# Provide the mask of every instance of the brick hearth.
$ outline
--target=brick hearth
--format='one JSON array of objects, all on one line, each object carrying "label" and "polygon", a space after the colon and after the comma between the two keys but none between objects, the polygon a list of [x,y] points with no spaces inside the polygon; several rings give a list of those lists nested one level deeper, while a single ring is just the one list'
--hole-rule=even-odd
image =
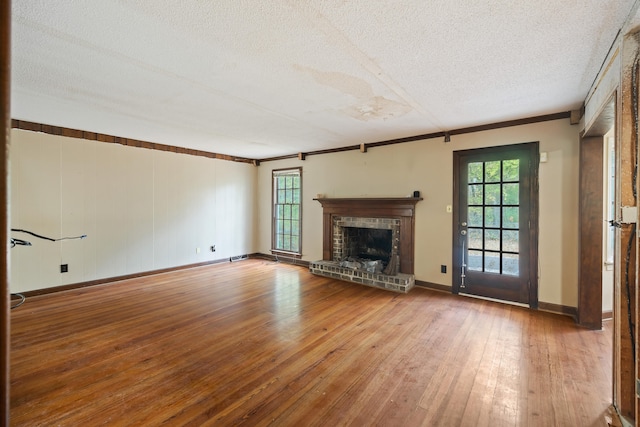
[{"label": "brick hearth", "polygon": [[392,291],[407,293],[415,286],[415,276],[411,274],[407,274],[399,273],[395,275],[387,275],[379,273],[370,273],[365,271],[342,267],[338,261],[316,261],[310,263],[310,269],[311,273],[319,275],[366,285]]}]

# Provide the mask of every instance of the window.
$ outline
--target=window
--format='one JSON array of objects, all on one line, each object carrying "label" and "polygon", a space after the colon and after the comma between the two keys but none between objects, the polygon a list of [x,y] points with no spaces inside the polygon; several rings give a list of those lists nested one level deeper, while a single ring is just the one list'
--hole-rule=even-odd
[{"label": "window", "polygon": [[275,170],[272,172],[273,180],[273,214],[272,237],[272,252],[285,252],[290,254],[301,255],[301,225],[302,217],[301,194],[301,168],[293,168],[291,169]]},{"label": "window", "polygon": [[467,180],[468,184],[467,193],[468,243],[468,270],[516,276],[520,274],[520,186],[521,179],[519,158],[474,162],[468,162]]}]

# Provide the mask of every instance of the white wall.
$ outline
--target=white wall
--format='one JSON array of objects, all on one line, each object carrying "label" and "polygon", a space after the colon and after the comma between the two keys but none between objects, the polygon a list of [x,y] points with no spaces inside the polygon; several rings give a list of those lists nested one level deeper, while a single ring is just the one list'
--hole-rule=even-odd
[{"label": "white wall", "polygon": [[453,151],[474,148],[535,141],[540,141],[540,150],[548,153],[548,162],[540,164],[539,301],[575,307],[577,303],[578,229],[578,147],[579,142],[578,127],[570,125],[567,119],[455,136],[446,145],[441,138],[369,149],[367,153],[356,151],[310,156],[304,162],[294,159],[262,163],[258,172],[258,227],[259,233],[258,252],[269,253],[271,240],[270,235],[271,170],[284,167],[303,166],[303,260],[322,260],[322,209],[319,203],[312,200],[319,193],[329,197],[405,197],[417,189],[425,199],[416,205],[416,223],[415,272],[417,280],[451,286],[451,275],[440,273],[440,264],[446,265],[451,273],[452,241],[452,216],[444,210],[446,206],[452,204],[453,182]]},{"label": "white wall", "polygon": [[[255,166],[200,157],[50,135],[13,129],[11,136],[11,228],[27,229],[46,236],[59,237],[87,234],[87,239],[56,242],[49,242],[20,233],[12,233],[13,237],[32,241],[32,247],[17,246],[11,250],[11,292],[25,291],[191,264],[255,252],[254,237],[256,232],[255,201],[257,173]],[[69,272],[61,275],[59,266],[64,263],[69,265]],[[209,252],[209,247],[216,244],[216,253]]]}]

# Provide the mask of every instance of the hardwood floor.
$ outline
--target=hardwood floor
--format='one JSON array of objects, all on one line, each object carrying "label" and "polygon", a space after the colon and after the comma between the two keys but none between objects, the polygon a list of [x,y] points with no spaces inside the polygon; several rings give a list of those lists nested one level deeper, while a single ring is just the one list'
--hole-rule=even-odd
[{"label": "hardwood floor", "polygon": [[251,260],[169,273],[31,298],[21,307],[12,311],[11,358],[11,419],[14,426],[179,425],[390,426],[602,426],[612,393],[612,331],[608,325],[603,332],[577,328],[571,318],[418,288],[404,295],[311,275],[305,268],[259,260]]}]

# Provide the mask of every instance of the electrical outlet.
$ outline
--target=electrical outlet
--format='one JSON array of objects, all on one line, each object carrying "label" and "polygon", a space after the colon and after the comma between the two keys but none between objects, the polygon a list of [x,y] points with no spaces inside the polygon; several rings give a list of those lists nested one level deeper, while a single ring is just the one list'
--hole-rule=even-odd
[{"label": "electrical outlet", "polygon": [[445,265],[441,265],[441,273],[446,274],[447,272],[447,266]]},{"label": "electrical outlet", "polygon": [[216,251],[216,247],[217,246],[213,245],[210,247],[210,251],[212,252],[215,252]]},{"label": "electrical outlet", "polygon": [[60,267],[60,272],[63,273],[67,273],[68,271],[68,264],[61,264]]},{"label": "electrical outlet", "polygon": [[196,254],[199,254],[200,253],[200,249],[198,246],[196,249]]}]

